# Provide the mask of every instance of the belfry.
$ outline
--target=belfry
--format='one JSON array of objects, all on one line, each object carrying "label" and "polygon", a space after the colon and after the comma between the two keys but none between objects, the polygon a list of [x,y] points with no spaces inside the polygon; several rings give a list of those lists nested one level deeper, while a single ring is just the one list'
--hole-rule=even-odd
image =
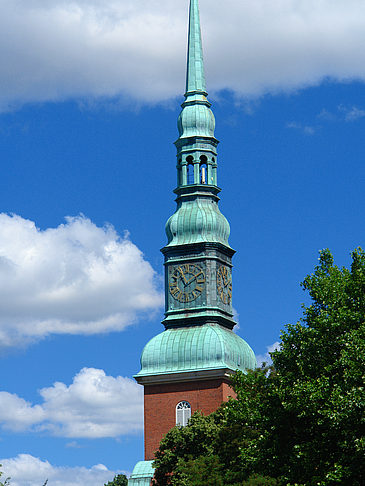
[{"label": "belfry", "polygon": [[150,340],[144,348],[141,358],[141,369],[134,379],[144,386],[145,460],[137,463],[128,484],[149,486],[153,475],[152,463],[161,438],[175,425],[186,426],[190,415],[198,410],[207,415],[217,409],[221,403],[234,394],[229,385],[230,375],[237,370],[245,371],[256,367],[255,355],[249,345],[232,330],[235,325],[232,309],[232,257],[235,252],[230,246],[228,240],[230,230],[229,223],[220,211],[218,205],[220,189],[217,180],[217,140],[214,135],[215,121],[207,96],[205,80],[198,0],[190,0],[186,89],[185,98],[178,121],[179,138],[175,143],[177,150],[177,186],[175,190],[177,207],[176,211],[166,223],[167,245],[161,250],[165,260],[165,317],[163,323],[165,330]]}]

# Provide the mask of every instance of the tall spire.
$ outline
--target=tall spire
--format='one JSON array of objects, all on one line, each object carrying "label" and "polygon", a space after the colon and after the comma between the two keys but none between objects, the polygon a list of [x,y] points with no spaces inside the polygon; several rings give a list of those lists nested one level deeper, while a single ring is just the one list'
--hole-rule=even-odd
[{"label": "tall spire", "polygon": [[201,92],[205,93],[206,91],[204,68],[201,32],[198,0],[190,0],[189,32],[188,43],[187,71],[186,84],[186,93],[197,92]]},{"label": "tall spire", "polygon": [[177,150],[177,178],[178,186],[176,190],[178,194],[185,191],[186,186],[207,186],[206,192],[219,192],[217,185],[217,153],[216,149],[218,142],[214,135],[215,125],[215,120],[210,103],[207,99],[204,70],[203,55],[198,0],[190,0],[190,7],[187,64],[186,88],[185,99],[178,120],[179,139],[175,142]]}]

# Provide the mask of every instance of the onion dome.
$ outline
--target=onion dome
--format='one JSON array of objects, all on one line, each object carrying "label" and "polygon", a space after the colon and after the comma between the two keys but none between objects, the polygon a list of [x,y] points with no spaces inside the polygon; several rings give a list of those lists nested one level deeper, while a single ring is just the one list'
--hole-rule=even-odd
[{"label": "onion dome", "polygon": [[216,324],[207,324],[202,326],[168,329],[151,339],[144,348],[141,359],[141,370],[135,378],[168,374],[175,373],[226,369],[234,371],[238,370],[245,371],[256,368],[257,364],[253,350],[244,340],[232,331]]},{"label": "onion dome", "polygon": [[229,247],[228,240],[230,232],[230,227],[228,221],[220,211],[216,202],[210,198],[199,197],[195,199],[185,201],[181,203],[174,214],[167,221],[165,229],[168,240],[167,246],[171,246],[202,242],[214,242],[221,243]]},{"label": "onion dome", "polygon": [[204,95],[196,95],[194,96],[190,96],[186,102],[182,104],[183,109],[178,118],[178,127],[180,139],[185,138],[198,136],[199,137],[214,137],[215,123],[215,118],[210,106],[211,106]]}]

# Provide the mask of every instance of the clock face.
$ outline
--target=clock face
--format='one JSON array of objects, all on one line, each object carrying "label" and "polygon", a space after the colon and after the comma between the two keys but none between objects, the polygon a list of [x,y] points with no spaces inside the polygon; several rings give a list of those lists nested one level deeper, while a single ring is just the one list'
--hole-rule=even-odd
[{"label": "clock face", "polygon": [[232,280],[231,271],[228,267],[221,265],[217,271],[217,290],[220,300],[225,304],[230,304],[232,297]]},{"label": "clock face", "polygon": [[170,293],[173,297],[175,299],[180,302],[187,303],[193,301],[200,296],[204,288],[205,282],[205,275],[203,269],[197,265],[189,263],[191,264],[184,264],[172,268],[172,272],[170,277],[169,288]]}]

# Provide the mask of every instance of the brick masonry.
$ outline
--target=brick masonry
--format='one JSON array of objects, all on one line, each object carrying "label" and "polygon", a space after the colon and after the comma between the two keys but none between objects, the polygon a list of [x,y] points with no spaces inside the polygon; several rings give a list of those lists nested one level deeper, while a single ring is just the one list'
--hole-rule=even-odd
[{"label": "brick masonry", "polygon": [[229,396],[234,396],[234,392],[230,387],[227,381],[222,379],[210,380],[189,382],[185,382],[157,385],[145,385],[144,390],[145,452],[145,460],[154,460],[154,452],[158,449],[160,441],[169,430],[176,425],[176,406],[181,401],[188,401],[191,406],[192,412],[201,411],[206,415],[216,410],[222,402],[228,400]]}]

